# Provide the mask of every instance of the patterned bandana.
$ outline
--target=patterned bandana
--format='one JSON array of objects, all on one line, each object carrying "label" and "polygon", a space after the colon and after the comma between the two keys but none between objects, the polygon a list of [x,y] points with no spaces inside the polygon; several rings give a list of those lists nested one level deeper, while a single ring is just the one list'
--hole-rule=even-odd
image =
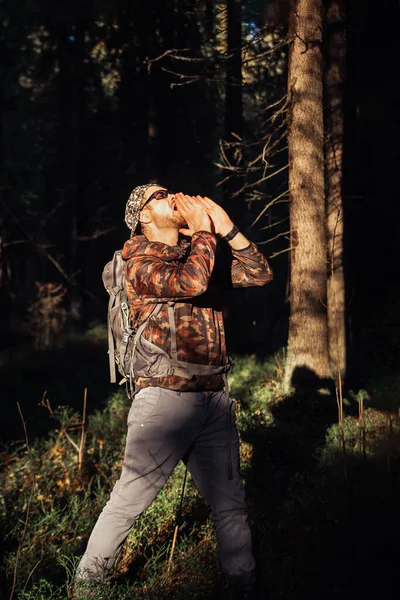
[{"label": "patterned bandana", "polygon": [[145,197],[145,193],[147,189],[158,184],[153,183],[149,183],[147,184],[135,187],[131,193],[126,206],[125,215],[125,221],[132,234],[133,235],[137,226],[141,209],[146,200]]}]

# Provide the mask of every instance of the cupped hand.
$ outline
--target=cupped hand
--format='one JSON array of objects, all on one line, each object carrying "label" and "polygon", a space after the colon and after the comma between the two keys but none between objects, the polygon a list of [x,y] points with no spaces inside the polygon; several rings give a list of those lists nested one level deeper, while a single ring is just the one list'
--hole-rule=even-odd
[{"label": "cupped hand", "polygon": [[234,225],[232,221],[229,216],[223,208],[207,197],[196,196],[195,198],[199,204],[204,207],[211,220],[216,234],[223,236],[227,235],[232,229]]},{"label": "cupped hand", "polygon": [[188,195],[181,193],[177,193],[175,196],[176,207],[187,223],[187,228],[183,228],[179,230],[181,234],[191,236],[198,231],[207,231],[211,232],[211,222],[206,210],[205,207],[194,198]]}]

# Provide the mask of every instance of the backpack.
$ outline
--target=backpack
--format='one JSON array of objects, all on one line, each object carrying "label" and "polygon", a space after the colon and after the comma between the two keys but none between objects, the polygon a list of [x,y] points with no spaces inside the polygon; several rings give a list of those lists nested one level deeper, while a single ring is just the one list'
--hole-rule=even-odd
[{"label": "backpack", "polygon": [[171,340],[171,358],[159,347],[147,340],[142,339],[141,334],[151,318],[156,316],[165,303],[155,303],[153,308],[144,321],[140,323],[138,327],[134,329],[130,320],[128,298],[125,286],[124,261],[122,257],[122,250],[117,250],[114,254],[112,260],[105,265],[102,276],[103,283],[109,295],[107,319],[110,378],[112,383],[116,383],[116,364],[121,377],[120,386],[127,381],[132,393],[135,376],[163,377],[174,374],[189,379],[194,375],[202,375],[225,374],[231,370],[232,363],[230,357],[225,365],[219,366],[204,365],[177,360],[177,348],[176,329],[174,313],[174,302],[168,302],[168,312]]}]

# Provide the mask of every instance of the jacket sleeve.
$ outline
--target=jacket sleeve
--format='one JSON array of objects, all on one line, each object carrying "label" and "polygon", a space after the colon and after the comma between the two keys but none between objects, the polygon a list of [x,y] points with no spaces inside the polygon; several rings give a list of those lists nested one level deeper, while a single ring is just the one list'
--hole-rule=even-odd
[{"label": "jacket sleeve", "polygon": [[273,273],[266,259],[253,242],[247,247],[240,250],[232,250],[233,259],[231,269],[232,286],[236,288],[241,287],[262,286],[273,280]]},{"label": "jacket sleeve", "polygon": [[206,291],[215,262],[216,239],[214,235],[208,232],[198,232],[193,234],[190,253],[185,262],[165,260],[161,257],[147,254],[140,255],[127,261],[126,268],[126,276],[131,283],[136,293],[144,303],[165,302],[198,296]]}]

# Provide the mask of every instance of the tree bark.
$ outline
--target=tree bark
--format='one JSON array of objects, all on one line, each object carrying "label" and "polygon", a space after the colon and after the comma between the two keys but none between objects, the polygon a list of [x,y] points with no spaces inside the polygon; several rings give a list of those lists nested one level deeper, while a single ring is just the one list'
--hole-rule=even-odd
[{"label": "tree bark", "polygon": [[344,119],[344,109],[343,105],[346,49],[346,41],[344,27],[344,5],[343,0],[330,0],[326,14],[327,67],[325,74],[326,141],[325,152],[326,163],[325,178],[328,264],[329,262],[327,289],[329,352],[332,376],[336,379],[340,376],[344,378],[346,370],[346,337],[345,314],[345,285],[343,259],[343,236],[344,232],[343,221],[342,178]]},{"label": "tree bark", "polygon": [[292,42],[289,57],[288,87],[291,100],[291,120],[288,137],[289,155],[289,169],[291,264],[290,283],[290,312],[288,350],[285,377],[285,388],[288,393],[293,388],[311,385],[321,387],[330,374],[328,347],[328,333],[326,299],[327,275],[325,221],[324,180],[323,102],[322,89],[322,9],[321,0],[297,0],[290,15],[289,32]]}]

